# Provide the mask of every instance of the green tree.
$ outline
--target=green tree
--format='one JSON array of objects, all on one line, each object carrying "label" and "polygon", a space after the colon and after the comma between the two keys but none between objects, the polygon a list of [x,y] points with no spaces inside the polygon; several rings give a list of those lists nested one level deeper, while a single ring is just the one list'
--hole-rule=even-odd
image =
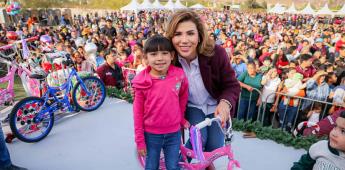
[{"label": "green tree", "polygon": [[267,9],[267,3],[268,2],[264,1],[261,3],[261,7],[265,9]]}]

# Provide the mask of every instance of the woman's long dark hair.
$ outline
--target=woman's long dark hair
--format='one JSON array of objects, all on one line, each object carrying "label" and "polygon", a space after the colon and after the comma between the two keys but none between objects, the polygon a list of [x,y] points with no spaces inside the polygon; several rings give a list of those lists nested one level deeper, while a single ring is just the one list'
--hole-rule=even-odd
[{"label": "woman's long dark hair", "polygon": [[281,60],[284,62],[287,62],[288,60],[285,54],[282,55],[282,56],[278,54],[275,54],[275,56],[272,63],[274,67],[276,65],[280,58],[281,56]]}]

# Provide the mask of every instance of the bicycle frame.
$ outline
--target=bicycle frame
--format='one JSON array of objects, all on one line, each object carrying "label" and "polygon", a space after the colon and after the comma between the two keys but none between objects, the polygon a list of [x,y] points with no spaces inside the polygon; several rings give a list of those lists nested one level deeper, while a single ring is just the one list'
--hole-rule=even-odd
[{"label": "bicycle frame", "polygon": [[[232,151],[231,144],[232,132],[231,134],[232,128],[231,118],[229,121],[229,126],[227,131],[225,134],[225,146],[214,150],[211,152],[204,152],[200,153],[198,149],[197,149],[192,145],[194,149],[190,149],[185,147],[182,143],[180,147],[180,153],[183,159],[179,163],[180,169],[195,170],[199,170],[204,169],[212,165],[215,160],[223,156],[227,156],[229,160],[227,167],[228,170],[233,170],[233,168],[240,169],[240,163],[234,159],[234,155]],[[210,126],[213,121],[219,120],[219,118],[215,118],[209,119],[207,118],[202,122],[190,128],[191,137],[190,137],[192,144],[194,139],[197,144],[203,145],[201,143],[200,135],[197,134],[196,136],[199,136],[197,140],[192,136],[192,131],[197,129],[197,131],[207,126]],[[159,166],[159,170],[166,170],[165,164],[164,155],[161,155]],[[145,163],[145,157],[138,156],[140,162],[143,166]],[[188,159],[189,158],[196,160],[198,162],[189,162]]]},{"label": "bicycle frame", "polygon": [[19,65],[14,62],[12,62],[12,63],[8,61],[0,60],[1,62],[6,63],[6,64],[11,66],[8,72],[5,77],[0,78],[0,84],[7,82],[8,82],[8,85],[6,89],[1,90],[0,95],[0,105],[10,101],[13,100],[14,96],[15,96],[14,91],[14,82],[15,74],[18,73],[18,74],[22,80],[23,84],[23,86],[25,90],[29,96],[38,96],[39,94],[39,83],[37,80],[29,79],[29,82],[26,82],[26,79],[31,73],[32,72],[22,65]]},{"label": "bicycle frame", "polygon": [[[69,94],[73,87],[72,77],[73,78],[74,76],[77,80],[77,81],[81,83],[81,86],[86,93],[87,95],[91,95],[89,91],[87,89],[84,83],[80,77],[78,75],[75,69],[73,68],[72,68],[70,73],[66,82],[60,86],[54,87],[53,87],[46,85],[47,89],[47,90],[43,96],[44,102],[43,106],[49,106],[44,108],[44,110],[40,110],[36,117],[35,118],[35,122],[38,122],[44,118],[44,117],[47,112],[52,115],[54,112],[62,108],[63,107],[67,107],[69,111],[73,111],[72,105],[69,101]],[[59,99],[59,97],[55,95],[58,92],[64,91],[65,89],[65,94],[62,99]],[[53,100],[53,104],[49,103],[50,100]]]},{"label": "bicycle frame", "polygon": [[[191,149],[187,148],[183,145],[180,146],[181,155],[182,155],[183,162],[179,162],[179,164],[182,169],[195,170],[204,169],[213,164],[214,161],[219,158],[225,156],[227,156],[229,160],[228,165],[228,170],[232,170],[234,166],[238,168],[240,167],[240,166],[239,162],[234,159],[234,155],[232,151],[231,144],[231,132],[232,127],[231,118],[229,121],[229,127],[225,135],[225,146],[222,147],[214,150],[211,152],[203,152],[199,151],[196,149]],[[195,144],[200,146],[195,146],[192,144],[193,148],[202,148],[201,140],[200,137],[201,137],[199,133],[201,129],[212,124],[212,122],[221,120],[218,118],[213,118],[211,119],[206,119],[198,124],[190,128],[190,139],[192,143],[195,142],[197,143]],[[189,163],[187,158],[190,158],[195,159],[199,162],[193,163]],[[197,133],[195,135],[197,139],[196,140],[194,136],[193,138],[193,133]]]},{"label": "bicycle frame", "polygon": [[7,88],[5,89],[1,89],[0,94],[0,105],[2,105],[6,103],[7,102],[11,102],[9,101],[13,100],[15,94],[14,93],[14,76],[17,69],[17,68],[18,67],[14,66],[10,68],[9,71],[4,77],[0,78],[0,84],[8,82]]},{"label": "bicycle frame", "polygon": [[[28,95],[39,96],[39,91],[38,89],[39,85],[39,81],[30,79],[28,83],[25,78],[31,74],[31,73],[32,72],[22,65],[18,65],[15,61],[13,62],[9,61],[6,59],[1,58],[2,57],[14,60],[14,56],[19,54],[17,47],[17,44],[22,42],[20,41],[16,41],[11,44],[6,45],[0,47],[0,51],[11,50],[13,50],[13,53],[5,55],[2,53],[0,53],[0,63],[1,62],[6,64],[11,67],[8,70],[8,72],[4,77],[0,78],[0,84],[8,82],[8,85],[6,89],[0,89],[0,105],[2,105],[6,103],[6,102],[10,102],[14,100],[14,78],[16,71],[22,80],[23,86],[25,90]],[[30,38],[24,40],[28,42],[36,40],[38,36]],[[29,86],[28,88],[26,82]]]},{"label": "bicycle frame", "polygon": [[195,170],[204,169],[211,165],[215,160],[221,157],[226,156],[227,156],[229,160],[228,165],[228,170],[231,170],[233,166],[234,165],[238,167],[240,166],[239,162],[234,159],[234,155],[230,144],[226,144],[226,145],[220,148],[216,149],[211,152],[203,152],[205,158],[205,162],[192,163],[188,163],[187,158],[187,157],[192,158],[196,158],[196,155],[193,150],[189,149],[182,145],[180,148],[181,152],[182,158],[185,162],[179,162],[179,164],[182,169]]}]

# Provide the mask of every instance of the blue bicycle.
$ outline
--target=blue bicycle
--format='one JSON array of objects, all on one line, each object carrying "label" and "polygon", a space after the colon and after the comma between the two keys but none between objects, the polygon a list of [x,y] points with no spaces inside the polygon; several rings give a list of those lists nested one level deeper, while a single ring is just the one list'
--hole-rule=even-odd
[{"label": "blue bicycle", "polygon": [[[100,107],[104,102],[106,95],[106,89],[103,82],[97,77],[90,76],[82,78],[78,76],[77,72],[73,67],[73,62],[70,58],[64,63],[68,66],[71,66],[69,76],[65,83],[60,86],[52,87],[46,84],[45,86],[46,91],[42,97],[28,97],[23,99],[16,104],[10,114],[9,124],[14,136],[18,138],[19,140],[30,143],[37,142],[45,138],[50,132],[54,123],[54,114],[58,111],[64,112],[69,111],[71,112],[80,110],[87,111],[93,111]],[[34,74],[30,76],[36,79],[43,80],[48,76],[45,74]]]}]

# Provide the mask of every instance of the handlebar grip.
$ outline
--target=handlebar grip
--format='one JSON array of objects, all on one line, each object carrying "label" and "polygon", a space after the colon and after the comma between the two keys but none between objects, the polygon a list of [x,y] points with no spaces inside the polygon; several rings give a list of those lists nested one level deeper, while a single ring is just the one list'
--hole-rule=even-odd
[{"label": "handlebar grip", "polygon": [[35,37],[31,37],[23,40],[27,41],[25,42],[29,42],[33,41],[38,40],[38,36],[33,36]]},{"label": "handlebar grip", "polygon": [[0,47],[0,51],[7,50],[13,48],[13,44],[7,44],[9,45],[5,45]]},{"label": "handlebar grip", "polygon": [[197,127],[195,128],[201,129],[207,126],[211,125],[212,121],[211,119],[207,118],[205,120],[201,122],[194,126]]}]

